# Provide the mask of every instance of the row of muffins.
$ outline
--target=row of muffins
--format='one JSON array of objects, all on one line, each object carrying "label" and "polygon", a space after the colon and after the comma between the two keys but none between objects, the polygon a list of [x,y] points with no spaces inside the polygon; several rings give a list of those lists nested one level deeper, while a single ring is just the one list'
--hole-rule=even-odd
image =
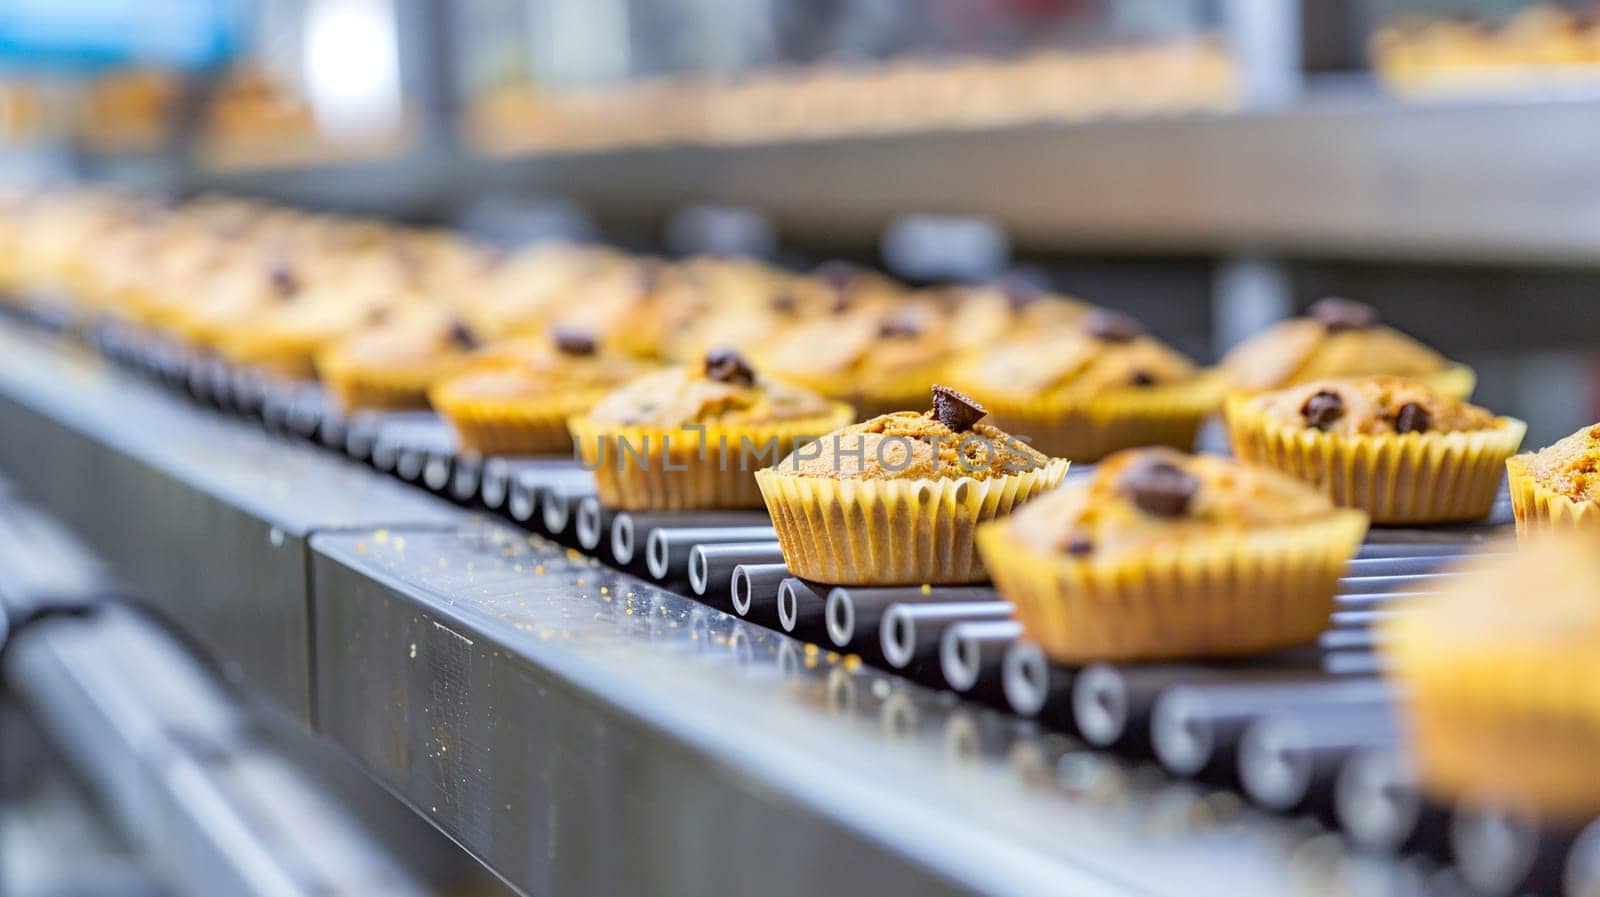
[{"label": "row of muffins", "polygon": [[[483,413],[478,438],[516,441],[537,430],[565,448],[574,434],[606,502],[621,507],[767,506],[791,571],[819,581],[845,583],[971,582],[991,575],[1029,633],[1058,662],[1242,655],[1305,642],[1326,627],[1338,579],[1371,522],[1470,519],[1485,513],[1506,468],[1520,528],[1532,543],[1523,556],[1395,619],[1385,643],[1405,684],[1425,783],[1444,797],[1479,792],[1563,816],[1600,809],[1582,766],[1598,723],[1582,690],[1595,611],[1593,534],[1600,516],[1600,427],[1587,428],[1539,453],[1517,456],[1523,425],[1462,402],[1471,374],[1377,323],[1366,307],[1327,301],[1233,353],[1216,372],[1201,372],[1121,316],[1068,302],[1019,304],[997,287],[988,307],[1031,322],[976,338],[985,296],[950,309],[865,272],[826,271],[765,306],[784,315],[808,302],[817,307],[771,339],[797,356],[841,357],[804,385],[772,376],[734,349],[629,350],[673,330],[670,311],[625,303],[620,332],[560,320],[489,342],[457,308],[426,301],[426,289],[491,276],[496,267],[420,259],[455,253],[436,235],[390,235],[369,223],[307,221],[288,213],[287,234],[337,235],[359,260],[376,240],[378,257],[411,258],[404,282],[416,293],[317,350],[313,367],[352,405],[405,406],[422,393],[469,435],[473,410]],[[1151,448],[1113,453],[1086,478],[1062,485],[1068,461],[1020,441],[999,425],[1003,415],[1110,452],[1118,441],[1187,443],[1194,431],[1163,438],[1158,427],[1192,427],[1167,393],[1194,398],[1195,424],[1227,392],[1225,413],[1238,461]],[[983,384],[995,414],[973,395],[937,387],[930,410],[878,413],[859,423],[839,395],[861,400],[890,379],[850,366],[879,362],[875,347],[901,338],[930,348],[906,353],[911,369],[933,358],[922,377],[974,370],[957,382]],[[65,265],[43,269],[100,309],[164,327],[215,350],[262,319],[239,318],[219,299],[205,314],[154,294],[147,306],[92,292],[96,275]],[[633,261],[561,249],[561,262],[620,289],[645,279]],[[38,255],[6,227],[0,269],[10,286],[41,287]],[[426,327],[391,322],[430,311],[451,352],[395,350]],[[311,263],[269,272],[272,289],[294,295],[323,274]],[[404,383],[359,370],[368,352],[387,376],[397,359],[423,373]],[[1530,537],[1546,529],[1588,530],[1586,541],[1556,547]],[[863,353],[841,350],[859,316],[877,326]],[[596,321],[616,314],[613,293],[580,292]],[[1506,593],[1539,583],[1529,606],[1509,607]],[[202,211],[226,223],[241,211],[221,202]],[[679,266],[650,266],[650,280],[675,279]],[[952,365],[938,363],[961,338],[972,339]],[[877,393],[908,407],[909,385]],[[78,250],[116,235],[88,228]],[[526,419],[507,414],[496,398],[523,403]],[[574,285],[541,262],[538,277]],[[928,335],[939,326],[957,331],[941,341]]]},{"label": "row of muffins", "polygon": [[[852,406],[860,420],[918,405],[934,382],[947,383],[986,406],[990,422],[1049,454],[1088,462],[1139,444],[1192,447],[1197,428],[1224,400],[1234,450],[1251,462],[1283,469],[1386,524],[1479,519],[1490,510],[1502,463],[1519,447],[1523,426],[1458,402],[1473,390],[1473,372],[1381,323],[1370,305],[1327,299],[1237,347],[1213,370],[1202,370],[1124,315],[1014,283],[915,292],[879,274],[836,262],[801,276],[746,260],[695,258],[675,265],[594,247],[556,245],[503,254],[444,233],[210,197],[177,208],[114,192],[15,193],[0,200],[0,283],[12,292],[65,291],[90,309],[168,331],[189,345],[288,378],[318,376],[348,409],[435,408],[452,423],[464,448],[485,454],[564,452],[589,409],[638,378],[651,403],[672,408],[673,375],[648,378],[656,368],[694,366],[712,344],[743,351],[767,377]],[[745,436],[767,436],[774,407],[753,416],[735,405]],[[748,479],[741,493],[669,501],[755,504]],[[618,505],[650,506],[670,499],[611,494]],[[1384,374],[1403,379],[1335,383],[1331,378]],[[1534,507],[1530,490],[1518,489],[1519,510]],[[705,424],[693,415],[676,424]]]},{"label": "row of muffins", "polygon": [[319,377],[347,408],[402,409],[436,405],[457,424],[468,448],[533,452],[554,441],[547,429],[517,427],[514,417],[535,412],[528,401],[574,387],[612,387],[645,364],[690,363],[714,345],[737,348],[769,374],[853,405],[863,418],[915,404],[934,382],[950,383],[990,406],[996,423],[1027,434],[1044,450],[1089,461],[1122,447],[1151,443],[1189,446],[1200,421],[1233,389],[1257,391],[1334,376],[1384,374],[1421,378],[1457,399],[1471,394],[1472,372],[1377,321],[1369,309],[1346,302],[1320,303],[1307,317],[1281,323],[1235,350],[1208,371],[1147,334],[1132,319],[1017,282],[915,291],[873,272],[837,262],[801,275],[746,260],[697,258],[674,264],[597,248],[554,244],[505,254],[448,234],[215,198],[172,207],[118,194],[86,193],[23,193],[0,197],[0,285],[12,292],[65,291],[89,308],[160,329],[235,363],[298,379]]}]

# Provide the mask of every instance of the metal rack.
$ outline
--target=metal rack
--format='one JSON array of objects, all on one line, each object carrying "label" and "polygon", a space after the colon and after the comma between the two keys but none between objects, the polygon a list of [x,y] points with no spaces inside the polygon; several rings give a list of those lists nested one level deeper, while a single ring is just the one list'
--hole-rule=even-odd
[{"label": "metal rack", "polygon": [[[1585,874],[1577,833],[1521,830],[1421,800],[1405,775],[1369,624],[1403,604],[1447,560],[1505,531],[1505,525],[1375,533],[1343,584],[1334,623],[1318,648],[1248,662],[1065,669],[1047,665],[1010,620],[1009,605],[988,589],[827,589],[787,576],[759,514],[657,515],[606,512],[571,462],[457,457],[437,421],[417,415],[342,419],[311,393],[278,391],[128,334],[101,333],[100,348],[209,404],[258,418],[268,430],[182,405],[86,354],[0,328],[0,421],[40,441],[0,445],[0,462],[105,541],[113,560],[160,581],[146,554],[238,559],[165,613],[355,756],[374,777],[521,889],[665,887],[670,892],[815,890],[825,879],[796,858],[827,856],[827,885],[960,893],[1051,891],[1070,878],[1091,892],[1160,893],[1190,885],[1184,861],[1238,860],[1249,872],[1228,887],[1285,891],[1296,871],[1283,854],[1197,833],[1153,844],[1119,828],[1120,811],[1058,812],[1062,792],[1077,796],[1084,768],[1116,781],[1117,807],[1180,792],[1193,813],[1233,801],[1224,829],[1245,819],[1282,839],[1295,829],[1239,813],[1236,792],[1275,812],[1312,815],[1368,848],[1397,894],[1420,877],[1462,875],[1491,893],[1518,886],[1554,892],[1564,861]],[[296,645],[294,665],[262,663],[259,639],[241,640],[231,617],[244,604]],[[87,506],[55,463],[78,464],[86,451],[101,453],[112,475]],[[1508,862],[1439,873],[1437,864],[1499,832]],[[397,479],[534,529],[532,536],[399,486]],[[139,501],[160,548],[105,513]],[[261,488],[264,453],[312,489]],[[630,843],[646,836],[661,849],[627,858],[571,845]],[[735,846],[715,869],[681,860],[705,853],[706,838]],[[1132,789],[1159,765],[1186,785],[1155,775],[1149,794]],[[160,466],[129,477],[114,458]],[[220,513],[248,518],[221,528],[203,523]],[[160,445],[148,438],[146,420],[164,424]],[[658,589],[599,559],[660,581]],[[317,441],[365,464],[330,456]]]}]

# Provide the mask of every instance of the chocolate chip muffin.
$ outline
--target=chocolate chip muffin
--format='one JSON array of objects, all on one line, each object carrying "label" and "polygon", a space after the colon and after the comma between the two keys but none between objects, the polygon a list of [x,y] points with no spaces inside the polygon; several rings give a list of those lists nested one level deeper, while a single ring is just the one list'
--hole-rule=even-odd
[{"label": "chocolate chip muffin", "polygon": [[1479,520],[1491,511],[1506,461],[1519,447],[1527,426],[1518,420],[1496,416],[1482,408],[1442,396],[1422,383],[1393,376],[1324,380],[1257,395],[1235,394],[1226,403],[1227,424],[1234,452],[1242,460],[1283,471],[1319,489],[1337,504],[1364,509],[1379,524],[1417,524]]},{"label": "chocolate chip muffin", "polygon": [[560,314],[564,305],[581,292],[582,285],[628,263],[625,256],[607,248],[556,243],[541,245],[516,252],[498,261],[482,273],[474,287],[459,298],[461,315],[473,328],[488,333],[540,335],[548,329],[548,322]]},{"label": "chocolate chip muffin", "polygon": [[933,387],[933,407],[925,412],[906,411],[883,415],[835,431],[799,448],[775,465],[756,475],[790,571],[798,576],[831,584],[872,585],[946,584],[982,581],[986,575],[972,540],[976,525],[1003,515],[1031,497],[1059,483],[1069,463],[1050,458],[983,421],[984,409],[969,397],[944,387]]},{"label": "chocolate chip muffin", "polygon": [[1591,534],[1600,534],[1600,424],[1584,428],[1540,451],[1516,456],[1507,461],[1507,471],[1519,538],[1553,530],[1577,529]]},{"label": "chocolate chip muffin", "polygon": [[409,308],[350,335],[321,350],[316,359],[317,374],[345,410],[403,410],[427,408],[427,390],[435,383],[461,369],[474,352],[484,347],[486,339],[448,311],[434,304]]},{"label": "chocolate chip muffin", "polygon": [[869,302],[789,326],[761,345],[756,353],[765,371],[854,406],[862,419],[902,409],[919,403],[944,372],[949,355],[950,320],[935,303],[923,298],[885,302]]},{"label": "chocolate chip muffin", "polygon": [[430,404],[454,427],[461,447],[482,455],[523,455],[571,452],[572,442],[566,422],[573,415],[587,410],[609,393],[649,371],[650,364],[616,354],[602,354],[592,333],[560,328],[547,336],[519,338],[497,345],[453,375],[434,385],[429,391]]},{"label": "chocolate chip muffin", "polygon": [[1189,360],[1146,334],[1139,322],[1124,314],[1097,308],[1070,324],[1021,330],[972,352],[952,365],[951,382],[991,409],[996,425],[1024,436],[1044,452],[1089,462],[1121,448],[1154,444],[1191,448],[1200,422],[1217,407],[1221,392],[1215,379],[1202,374]]},{"label": "chocolate chip muffin", "polygon": [[1094,310],[1093,306],[1072,298],[1050,293],[1028,281],[1017,278],[1005,278],[993,283],[967,287],[953,287],[930,291],[929,295],[939,303],[948,320],[949,350],[957,354],[984,349],[1013,335],[1026,336],[1041,328],[1075,324]]},{"label": "chocolate chip muffin", "polygon": [[1464,563],[1436,594],[1419,598],[1384,623],[1379,643],[1398,685],[1409,695],[1401,705],[1415,768],[1423,790],[1445,804],[1469,798],[1520,810],[1552,825],[1582,824],[1600,813],[1600,779],[1594,775],[1593,759],[1600,750],[1600,706],[1595,703],[1593,685],[1600,673],[1600,558],[1593,535],[1562,531],[1523,543],[1519,551],[1487,554]]},{"label": "chocolate chip muffin", "polygon": [[1376,375],[1394,375],[1420,380],[1447,397],[1466,400],[1471,395],[1476,379],[1470,368],[1449,362],[1440,354],[1396,330],[1381,324],[1376,309],[1364,303],[1338,298],[1325,298],[1311,305],[1306,316],[1281,322],[1232,349],[1221,361],[1220,368],[1234,388],[1251,393],[1337,377]]},{"label": "chocolate chip muffin", "polygon": [[427,304],[418,295],[382,286],[337,279],[329,282],[307,284],[291,297],[253,314],[247,326],[232,327],[217,336],[213,349],[226,360],[289,380],[309,380],[316,376],[315,359],[324,349],[364,329],[383,326],[387,322],[411,316]]},{"label": "chocolate chip muffin", "polygon": [[1339,576],[1367,530],[1365,513],[1335,507],[1326,497],[1288,476],[1221,457],[1185,454],[1165,447],[1124,451],[1105,459],[1088,478],[1067,484],[1035,500],[1012,517],[980,528],[977,541],[1000,592],[1014,603],[1026,632],[1057,662],[1076,664],[1100,660],[1143,660],[1244,655],[1308,642],[1327,625]]},{"label": "chocolate chip muffin", "polygon": [[695,367],[677,367],[646,375],[605,396],[586,412],[568,420],[580,459],[594,471],[599,498],[609,507],[634,510],[759,507],[762,501],[753,471],[791,452],[797,444],[840,426],[853,416],[850,408],[809,391],[757,373],[741,355],[731,350],[713,350]]}]

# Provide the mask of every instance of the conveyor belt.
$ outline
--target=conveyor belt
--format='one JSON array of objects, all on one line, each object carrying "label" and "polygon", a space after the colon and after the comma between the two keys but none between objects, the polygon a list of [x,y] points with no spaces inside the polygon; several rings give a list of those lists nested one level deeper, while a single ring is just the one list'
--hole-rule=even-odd
[{"label": "conveyor belt", "polygon": [[[1504,506],[1489,525],[1426,530],[1376,530],[1340,585],[1339,608],[1319,647],[1244,662],[1055,668],[1022,639],[1003,598],[986,589],[831,589],[787,576],[761,514],[612,514],[593,500],[592,484],[574,462],[555,459],[483,459],[456,456],[441,422],[423,415],[342,417],[305,390],[249,398],[261,384],[240,385],[238,377],[174,373],[171,347],[121,348],[117,357],[218,407],[260,412],[267,424],[328,445],[438,495],[646,575],[715,609],[701,611],[659,591],[639,608],[650,627],[688,628],[701,643],[734,646],[742,678],[764,651],[777,678],[814,673],[853,708],[876,705],[896,730],[915,729],[936,707],[945,738],[1025,755],[1082,741],[1118,752],[1135,764],[1158,763],[1209,795],[1222,786],[1276,811],[1315,814],[1365,846],[1449,858],[1450,848],[1438,834],[1452,813],[1407,796],[1390,709],[1400,699],[1380,679],[1369,626],[1384,614],[1401,613],[1408,596],[1425,593],[1439,566],[1507,532]],[[344,576],[376,576],[399,609],[474,585],[453,579],[446,589],[412,566],[387,557],[393,542],[353,533],[316,537],[312,561],[318,575],[359,592]],[[334,641],[336,652],[321,662],[342,675],[322,681],[316,703],[327,726],[357,726],[345,737],[371,740],[384,721],[357,723],[362,711],[341,692],[366,674],[351,665],[351,641]],[[463,540],[483,540],[517,556],[499,537],[423,529],[401,536],[413,551],[444,566],[457,560]],[[1069,748],[1051,783],[1062,788],[1084,769],[1083,748]],[[466,663],[482,652],[474,635],[441,641],[433,629],[427,643],[454,647]],[[905,682],[958,691],[978,704],[950,705]],[[480,600],[499,601],[526,585],[526,570],[514,578]],[[639,597],[642,588],[597,572],[594,581]],[[457,795],[454,811],[471,817],[484,794]],[[544,638],[569,638],[572,606],[563,598],[563,623]],[[365,761],[379,767],[394,760],[372,743]],[[1060,737],[1014,737],[1037,726],[1061,733]],[[664,624],[658,615],[665,601],[683,618]],[[318,620],[320,633],[344,632],[340,620]],[[901,675],[868,673],[852,656]],[[731,610],[760,627],[737,625],[719,611]],[[1396,856],[1397,868],[1433,861]],[[1513,882],[1550,890],[1553,879]],[[1461,873],[1492,884],[1467,865]],[[770,628],[790,633],[798,643],[773,635]],[[993,715],[982,703],[1017,715]],[[550,565],[528,559],[547,576]]]}]

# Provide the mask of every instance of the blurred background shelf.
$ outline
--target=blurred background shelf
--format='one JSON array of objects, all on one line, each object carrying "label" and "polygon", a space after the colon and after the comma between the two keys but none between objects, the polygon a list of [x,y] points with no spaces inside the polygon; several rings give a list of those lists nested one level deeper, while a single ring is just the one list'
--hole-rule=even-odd
[{"label": "blurred background shelf", "polygon": [[811,140],[756,145],[641,148],[585,153],[552,153],[481,162],[481,175],[493,183],[577,198],[604,216],[660,218],[683,204],[707,200],[761,208],[784,234],[837,246],[873,242],[894,219],[911,212],[980,216],[995,223],[1021,248],[1042,251],[1223,254],[1245,252],[1479,263],[1590,265],[1600,264],[1600,186],[1591,149],[1600,138],[1600,87],[1552,95],[1460,100],[1403,100],[1343,81],[1315,88],[1286,108],[1216,114]]}]

